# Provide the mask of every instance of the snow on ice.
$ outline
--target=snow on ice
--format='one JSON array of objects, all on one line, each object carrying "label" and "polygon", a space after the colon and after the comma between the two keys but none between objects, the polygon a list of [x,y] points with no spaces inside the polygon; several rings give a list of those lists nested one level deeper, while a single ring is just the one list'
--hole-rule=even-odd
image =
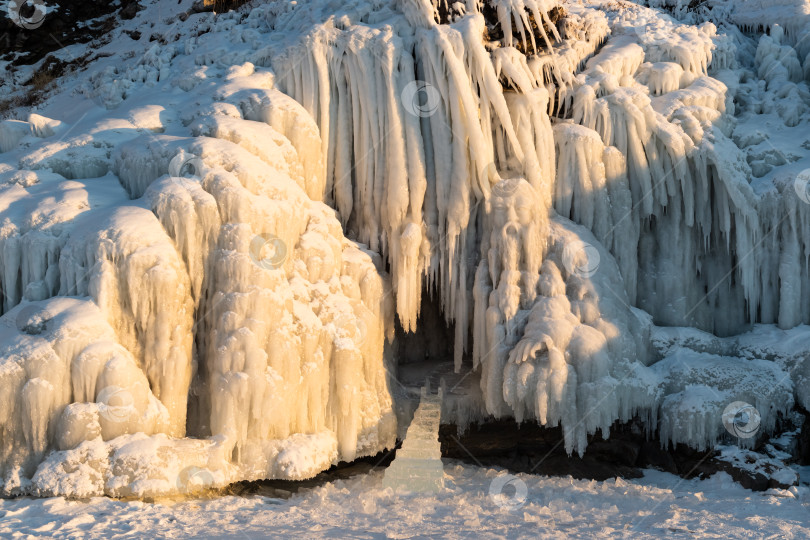
[{"label": "snow on ice", "polygon": [[[426,302],[437,301],[454,338],[452,363],[481,389],[477,418],[444,409],[442,421],[462,426],[489,416],[562,426],[567,452],[585,453],[589,436],[638,415],[663,442],[703,449],[728,439],[722,413],[730,401],[750,402],[761,412],[761,433],[770,433],[795,402],[810,408],[807,331],[810,323],[810,198],[800,176],[810,167],[806,130],[810,100],[810,19],[799,3],[782,0],[774,12],[759,2],[713,2],[716,23],[674,19],[656,10],[608,1],[493,0],[484,4],[419,0],[328,2],[272,0],[238,12],[190,15],[181,26],[155,22],[170,44],[139,40],[133,52],[111,40],[80,77],[72,76],[34,113],[0,122],[0,486],[3,494],[161,496],[259,478],[304,479],[338,463],[393,448],[397,434],[395,332],[433,332],[419,323]],[[149,2],[125,27],[162,20]],[[650,1],[680,14],[682,2]]]},{"label": "snow on ice", "polygon": [[[378,469],[303,490],[283,498],[273,491],[247,496],[230,495],[152,504],[103,498],[74,500],[60,498],[35,500],[24,498],[0,500],[0,535],[24,534],[32,536],[102,538],[126,534],[164,538],[201,537],[256,539],[272,534],[283,537],[341,538],[372,535],[396,538],[439,537],[499,539],[504,537],[527,538],[593,537],[650,538],[677,536],[740,538],[779,536],[802,538],[810,535],[807,487],[752,493],[733,481],[725,472],[706,480],[686,480],[650,469],[641,480],[610,479],[602,482],[521,474],[511,475],[502,470],[476,467],[453,461],[445,461],[445,489],[438,494],[404,493],[381,487],[383,472]],[[491,487],[506,481],[514,485],[515,491],[493,491]]]}]

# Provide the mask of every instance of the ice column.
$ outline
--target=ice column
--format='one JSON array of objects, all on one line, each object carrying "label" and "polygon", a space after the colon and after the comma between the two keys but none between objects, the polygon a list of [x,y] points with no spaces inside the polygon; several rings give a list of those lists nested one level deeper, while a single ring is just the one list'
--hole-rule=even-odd
[{"label": "ice column", "polygon": [[383,486],[415,492],[437,492],[443,489],[444,484],[440,445],[438,438],[443,391],[440,387],[437,395],[430,394],[426,385],[422,390],[420,404],[407,431],[405,439],[393,462],[384,473]]}]

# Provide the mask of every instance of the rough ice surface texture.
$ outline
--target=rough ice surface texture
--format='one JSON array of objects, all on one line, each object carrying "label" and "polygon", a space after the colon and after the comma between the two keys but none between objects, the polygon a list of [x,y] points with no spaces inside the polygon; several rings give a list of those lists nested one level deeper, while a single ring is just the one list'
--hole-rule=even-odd
[{"label": "rough ice surface texture", "polygon": [[[57,535],[98,540],[120,535],[151,537],[157,529],[167,538],[265,537],[268,531],[283,531],[287,536],[310,537],[314,528],[322,529],[324,537],[347,538],[368,535],[383,537],[444,536],[450,527],[457,536],[495,540],[504,536],[504,530],[517,537],[550,538],[564,529],[567,537],[588,538],[621,535],[632,529],[634,537],[661,538],[674,530],[690,532],[689,537],[712,538],[722,531],[722,537],[738,539],[784,535],[800,538],[810,537],[810,525],[807,518],[808,488],[803,486],[752,493],[723,471],[707,479],[684,479],[662,471],[646,470],[642,479],[613,478],[602,481],[522,474],[510,475],[500,468],[483,468],[458,461],[447,461],[445,474],[448,489],[436,494],[396,492],[380,487],[385,472],[379,469],[302,490],[289,499],[233,495],[196,498],[165,504],[145,504],[137,500],[104,499],[0,499],[4,519],[0,521],[0,533],[3,537]],[[500,479],[525,487],[526,497],[515,511],[506,511],[503,504],[493,504],[492,484]],[[764,459],[754,463],[749,453],[737,451],[728,457],[754,471],[775,471]],[[509,486],[498,496],[505,502],[517,506]]]},{"label": "rough ice surface texture", "polygon": [[[394,447],[397,431],[394,397],[398,362],[392,342],[397,333],[438,331],[420,324],[423,306],[437,304],[452,335],[452,358],[441,358],[480,387],[480,403],[455,406],[442,420],[464,426],[472,421],[506,417],[563,428],[565,449],[583,455],[590,435],[639,416],[664,444],[684,443],[700,450],[729,439],[722,413],[731,401],[748,401],[761,412],[761,433],[769,433],[794,403],[810,408],[810,191],[809,112],[810,28],[806,4],[709,1],[717,26],[675,0],[649,1],[684,19],[682,23],[658,10],[615,1],[493,0],[486,2],[273,0],[225,14],[195,13],[176,26],[166,22],[166,10],[188,11],[191,0],[173,7],[147,1],[78,76],[69,74],[39,108],[0,122],[0,486],[2,494],[146,496],[182,493],[258,478],[304,479],[337,463]],[[168,45],[123,33],[150,22]]]}]

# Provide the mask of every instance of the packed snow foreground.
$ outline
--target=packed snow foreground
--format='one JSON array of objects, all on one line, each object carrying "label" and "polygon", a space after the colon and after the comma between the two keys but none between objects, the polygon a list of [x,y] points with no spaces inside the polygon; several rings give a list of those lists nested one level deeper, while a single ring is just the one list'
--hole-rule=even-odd
[{"label": "packed snow foreground", "polygon": [[[639,415],[664,444],[684,443],[701,450],[729,437],[722,414],[733,401],[753,404],[762,436],[795,406],[810,407],[810,228],[810,163],[806,130],[810,103],[810,20],[799,2],[788,27],[762,17],[754,40],[730,24],[681,24],[658,11],[614,1],[494,0],[483,2],[273,0],[230,14],[193,14],[180,24],[175,17],[192,3],[184,0],[169,17],[152,2],[96,52],[86,71],[68,77],[37,113],[0,122],[0,489],[4,494],[146,496],[184,493],[245,479],[306,479],[336,463],[393,448],[397,435],[395,338],[397,323],[405,332],[434,332],[419,325],[422,305],[436,299],[455,338],[453,363],[475,390],[465,406],[446,406],[441,421],[456,424],[501,417],[562,427],[567,452],[585,453],[589,435]],[[136,44],[122,30],[150,26],[167,45],[144,34]]]}]

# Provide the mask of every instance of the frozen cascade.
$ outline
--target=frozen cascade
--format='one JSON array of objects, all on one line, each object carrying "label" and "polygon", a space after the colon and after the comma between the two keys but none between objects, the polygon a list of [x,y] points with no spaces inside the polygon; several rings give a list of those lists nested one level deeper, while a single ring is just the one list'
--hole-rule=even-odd
[{"label": "frozen cascade", "polygon": [[[25,288],[27,300],[37,278],[45,283],[39,296],[89,296],[97,306],[85,344],[63,345],[70,318],[48,318],[53,350],[68,352],[53,357],[64,369],[51,369],[45,378],[29,359],[40,336],[3,340],[4,373],[18,383],[3,385],[4,398],[25,407],[11,408],[2,433],[4,490],[56,494],[155,495],[187,490],[188,467],[204,470],[205,488],[247,478],[306,478],[333,464],[393,446],[396,431],[383,342],[394,335],[388,280],[376,255],[345,239],[334,213],[322,203],[322,165],[317,127],[296,102],[267,86],[268,77],[257,77],[250,63],[239,70],[230,70],[214,104],[200,108],[187,122],[200,137],[141,136],[122,144],[110,168],[119,172],[118,194],[103,198],[90,182],[65,182],[66,200],[52,211],[41,203],[46,192],[55,193],[51,176],[33,172],[28,186],[3,192],[12,211],[31,214],[31,225],[18,218],[13,222],[31,229],[10,228],[4,252],[7,261],[27,238],[53,238],[50,259],[45,276],[34,273]],[[89,484],[60,465],[89,459],[95,472]],[[11,309],[2,319],[27,329],[18,309]],[[19,302],[16,285],[3,288],[10,305]],[[160,454],[163,458],[137,464],[142,454]],[[144,197],[132,204],[120,195],[121,187],[132,197]],[[35,471],[49,448],[58,449]],[[285,405],[301,399],[307,406],[292,408]],[[98,209],[88,213],[88,191],[92,202]],[[127,412],[132,407],[141,412],[138,420]],[[187,434],[208,439],[180,439]],[[29,313],[31,303],[18,307]]]},{"label": "frozen cascade", "polygon": [[[97,306],[89,300],[58,297],[43,302],[20,305],[0,319],[0,357],[4,360],[0,374],[3,416],[0,432],[0,447],[6,492],[25,487],[49,449],[68,451],[90,440],[111,440],[127,433],[169,433],[177,425],[167,408],[152,392],[145,372],[130,352],[117,341],[116,333]],[[65,481],[65,494],[74,492],[69,482]]]},{"label": "frozen cascade", "polygon": [[171,421],[167,434],[182,437],[185,433],[187,404],[187,391],[192,375],[192,342],[193,310],[189,278],[170,238],[152,213],[142,208],[120,207],[106,216],[96,214],[92,216],[93,226],[86,229],[81,222],[63,251],[59,261],[61,281],[60,291],[63,295],[90,296],[102,310],[122,345],[135,356],[149,380],[152,391],[169,410]]},{"label": "frozen cascade", "polygon": [[[567,452],[585,453],[589,436],[639,416],[663,443],[705,448],[724,437],[719,412],[728,398],[749,399],[765,410],[762,430],[770,432],[795,399],[806,408],[808,363],[795,356],[776,367],[763,360],[743,365],[736,356],[761,354],[754,345],[735,354],[700,351],[689,357],[689,384],[678,368],[682,356],[651,350],[657,324],[694,326],[727,336],[760,321],[799,332],[810,319],[810,207],[795,179],[768,176],[781,163],[753,135],[737,132],[735,114],[769,114],[787,128],[801,126],[810,102],[805,28],[774,26],[742,55],[744,37],[708,24],[684,25],[637,5],[616,11],[608,1],[511,0],[456,3],[425,0],[314,2],[269,1],[247,11],[199,21],[204,32],[92,72],[79,92],[104,104],[75,127],[37,114],[0,123],[0,487],[4,494],[155,496],[262,478],[306,479],[336,463],[394,447],[397,429],[391,385],[399,367],[392,351],[396,318],[405,332],[422,332],[420,309],[435,298],[454,335],[452,367],[479,387],[448,398],[459,426],[490,416],[562,427]],[[723,388],[742,371],[751,374],[736,397]]]},{"label": "frozen cascade", "polygon": [[[474,270],[453,262],[478,256],[467,247],[470,235],[480,235],[468,213],[481,214],[476,202],[487,199],[489,187],[474,176],[480,165],[470,161],[484,155],[490,183],[515,174],[525,177],[549,201],[551,192],[565,190],[577,179],[547,151],[551,140],[557,144],[557,159],[567,159],[564,137],[571,129],[552,136],[546,115],[534,120],[521,111],[537,115],[541,107],[552,103],[546,73],[537,67],[547,53],[526,60],[516,49],[502,46],[491,53],[498,80],[511,86],[507,92],[486,83],[490,61],[479,62],[480,30],[485,24],[476,13],[448,26],[426,21],[411,34],[358,24],[344,28],[325,25],[311,35],[306,47],[288,49],[273,58],[282,87],[308,108],[332,134],[326,142],[330,154],[345,146],[345,133],[354,132],[353,141],[369,140],[374,150],[352,169],[357,157],[335,155],[327,161],[327,177],[343,181],[326,189],[335,193],[335,205],[349,229],[389,258],[397,294],[397,311],[404,328],[411,330],[418,312],[422,276],[439,289],[448,319],[456,323],[457,354],[467,349],[469,297],[463,291]],[[723,83],[706,75],[712,62],[730,65],[727,51],[714,55],[716,30],[710,23],[697,28],[682,26],[629,9],[613,21],[616,34],[561,91],[563,109],[575,122],[596,131],[607,148],[612,175],[621,183],[626,176],[630,198],[622,185],[606,182],[620,203],[585,212],[602,229],[593,231],[620,261],[630,300],[654,315],[658,323],[700,326],[726,335],[737,332],[750,322],[777,322],[787,328],[798,318],[795,309],[778,320],[780,294],[771,294],[778,270],[760,246],[770,231],[756,214],[763,205],[743,178],[750,174],[743,154],[729,142],[730,127],[724,115],[733,113],[732,95]],[[349,82],[368,76],[354,62],[393,74],[383,78],[387,114],[364,106],[359,94],[381,82],[369,79],[355,89]],[[448,77],[430,74],[456,73],[451,56],[433,50],[443,33],[464,47],[467,79],[447,87]],[[459,121],[450,96],[455,85],[463,89],[464,102],[477,102],[481,121],[470,126]],[[389,215],[380,203],[366,204],[363,199],[391,201],[391,189],[405,189],[409,195],[395,198],[402,207]],[[645,240],[675,236],[680,247],[676,254],[660,252]],[[446,153],[460,136],[469,141],[469,158]],[[549,61],[561,73],[566,65],[564,40]],[[407,173],[408,181],[383,181],[376,174],[372,190],[369,175],[380,166],[388,178]],[[575,207],[553,207],[556,211],[581,223]],[[370,221],[356,212],[357,207],[378,209],[379,216]],[[426,109],[410,101],[425,84]],[[470,169],[469,182],[460,183],[448,174]],[[406,143],[393,154],[382,148],[393,139]],[[732,274],[739,287],[714,288]],[[353,118],[349,128],[331,124],[331,118]],[[778,232],[780,245],[792,242],[789,230]],[[354,201],[337,192],[351,185],[367,187],[348,190]],[[613,246],[614,226],[627,230]],[[404,151],[406,167],[390,168]],[[479,130],[492,147],[478,148]],[[578,14],[576,6],[565,5],[577,18],[600,20]],[[346,85],[330,85],[327,93],[324,81],[347,80]],[[416,120],[426,127],[415,133],[408,125]],[[374,126],[378,133],[370,140],[366,126]],[[458,199],[442,205],[445,192]],[[750,253],[738,264],[733,253]],[[655,279],[666,268],[672,279]],[[502,94],[507,104],[506,111],[499,104]]]},{"label": "frozen cascade", "polygon": [[[404,35],[392,34],[390,27],[375,28],[355,25],[343,30],[336,25],[325,25],[309,36],[307,42],[272,57],[280,86],[307,107],[320,124],[327,148],[327,194],[331,193],[343,224],[374,250],[379,250],[390,259],[400,321],[406,330],[415,330],[423,279],[441,295],[447,318],[456,322],[456,361],[467,347],[469,292],[472,269],[461,262],[477,257],[474,244],[477,203],[486,199],[491,186],[507,169],[528,177],[536,187],[552,185],[554,160],[550,139],[542,135],[551,127],[545,111],[549,99],[520,54],[505,56],[494,66],[481,39],[485,24],[483,16],[474,12],[451,27],[427,20]],[[498,70],[521,82],[524,97],[508,100],[500,85]],[[407,15],[418,8],[404,1],[403,9]],[[363,105],[371,101],[382,103],[378,108]],[[468,148],[455,141],[468,141]]]},{"label": "frozen cascade", "polygon": [[438,437],[443,395],[443,388],[439,387],[437,394],[431,394],[428,385],[421,388],[421,398],[402,444],[390,466],[386,469],[383,480],[383,487],[414,492],[440,492],[444,486],[444,473],[441,458],[441,450]]},{"label": "frozen cascade", "polygon": [[[731,66],[728,48],[717,49],[717,30],[711,23],[691,28],[630,8],[609,18],[615,36],[586,63],[585,69],[563,86],[561,107],[575,124],[557,123],[552,135],[549,122],[527,123],[517,105],[529,96],[548,89],[548,73],[567,65],[564,55],[549,58],[553,69],[542,71],[543,54],[529,60],[503,44],[491,54],[499,80],[510,87],[504,94],[510,115],[493,117],[499,92],[480,82],[472,88],[485,134],[491,129],[496,159],[490,168],[500,177],[524,175],[547,207],[588,227],[618,262],[629,301],[651,312],[659,323],[696,325],[724,334],[738,332],[750,321],[777,322],[786,329],[801,320],[794,297],[773,291],[779,267],[762,247],[765,239],[786,246],[779,251],[787,256],[796,239],[790,231],[773,233],[757,214],[770,203],[757,196],[745,180],[750,174],[743,155],[731,142],[727,115],[733,114],[732,94],[725,84],[708,76],[710,65]],[[428,188],[424,193],[427,239],[431,238],[431,186],[436,184],[438,202],[444,193],[463,194],[465,207],[482,196],[486,204],[475,212],[480,216],[494,199],[473,175],[469,187],[442,192],[441,164],[456,160],[454,154],[431,170],[430,152],[442,153],[461,132],[476,157],[477,125],[472,133],[454,126],[455,94],[446,90],[447,79],[430,76],[437,71],[434,34],[460,32],[455,41],[465,48],[468,76],[474,80],[483,71],[471,61],[478,40],[467,40],[469,23],[461,18],[447,29],[424,16],[415,32],[412,61],[409,55],[411,34],[396,27],[390,41],[396,55],[401,38],[405,65],[415,64],[416,75],[406,68],[395,73],[404,78],[392,94],[403,94],[410,84],[428,84],[429,110],[416,110],[423,125],[422,135]],[[331,40],[313,32],[322,47],[292,48],[276,64],[282,86],[324,123],[325,112],[344,94],[340,84],[323,91],[324,67],[331,82],[339,65],[347,82],[366,75],[350,67],[354,57],[389,69],[371,35],[382,37],[379,29],[359,23],[348,27],[343,22],[337,31],[327,25],[318,32],[333,32]],[[499,286],[497,277],[484,286],[477,272],[472,301],[447,283],[466,283],[473,271],[446,260],[454,248],[451,235],[446,247],[439,245],[440,292],[447,317],[455,323],[457,368],[471,302],[479,314],[495,288],[498,310],[509,333],[510,321],[518,311],[516,273]],[[489,372],[498,380],[506,362],[499,360],[482,370],[482,384],[490,414],[524,414],[513,409],[518,400],[501,410],[500,383],[490,384]],[[488,341],[500,342],[501,336],[486,337],[483,314],[473,324],[472,355],[477,366]],[[411,328],[417,296],[406,292],[408,304],[404,307],[399,278],[395,279],[399,317],[406,329]],[[363,108],[361,100],[352,97],[354,118],[372,117],[351,126],[359,137],[367,125],[386,127],[372,118],[378,111]],[[454,231],[452,214],[437,207],[439,230]],[[382,252],[397,238],[388,231],[377,232]],[[350,219],[344,217],[364,240],[376,244],[373,229],[353,227]],[[543,254],[529,256],[527,276],[537,273]],[[551,183],[542,168],[526,164],[546,163],[557,170]],[[599,21],[573,5],[565,4],[577,18]],[[543,150],[553,139],[557,154],[552,161]],[[394,275],[399,275],[396,251],[388,255]],[[471,219],[485,243],[490,232]],[[363,164],[363,168],[385,166],[389,158]],[[779,204],[790,204],[792,194],[786,190]],[[454,73],[450,57],[445,57],[447,74]],[[509,136],[510,121],[519,146]],[[406,145],[407,155],[423,156]],[[341,45],[351,38],[358,48]],[[469,101],[465,83],[461,102]],[[795,208],[797,217],[806,213],[806,208]],[[535,102],[550,105],[550,96]],[[639,403],[656,401],[648,394]],[[488,257],[485,245],[481,248],[481,259]],[[283,71],[291,62],[295,72]],[[516,343],[505,341],[507,351]],[[528,301],[534,296],[529,283]],[[416,208],[411,197],[409,213]]]},{"label": "frozen cascade", "polygon": [[[801,2],[785,0],[783,8],[753,0],[740,2],[729,17],[748,30],[767,22],[771,35],[763,35],[748,59],[740,50],[738,61],[710,22],[696,27],[671,25],[644,8],[627,9],[617,20],[617,31],[640,42],[650,63],[642,64],[636,80],[649,88],[654,97],[639,96],[631,80],[605,87],[605,62],[598,57],[591,60],[584,87],[577,89],[572,97],[575,120],[600,132],[606,144],[616,145],[627,159],[627,171],[640,224],[638,275],[648,278],[628,285],[628,293],[661,324],[697,326],[726,336],[741,332],[752,322],[775,323],[785,330],[809,319],[810,297],[794,292],[810,290],[808,220],[807,196],[797,172],[762,189],[751,188],[750,179],[765,176],[779,163],[793,158],[766,142],[762,158],[749,146],[758,142],[736,132],[730,114],[776,114],[787,127],[795,126],[810,104],[810,93],[802,75],[800,58],[806,53],[810,20]],[[767,87],[758,90],[756,81],[747,83],[727,67],[752,60],[755,75],[763,78]],[[645,122],[623,132],[623,117],[638,118],[642,112]],[[651,133],[642,146],[632,144],[638,133]],[[661,156],[663,168],[657,172],[649,156]],[[792,20],[788,32],[774,23]],[[678,82],[675,78],[675,63],[683,70]],[[674,239],[679,248],[659,250],[660,245],[671,246]],[[657,95],[667,87],[674,88],[677,82],[679,89]],[[709,78],[706,67],[718,65]],[[737,29],[725,26],[733,38]]]},{"label": "frozen cascade", "polygon": [[[794,402],[793,394],[788,375],[774,362],[762,360],[742,360],[676,347],[669,351],[666,358],[652,367],[664,379],[664,391],[666,395],[661,405],[660,435],[663,440],[675,443],[686,440],[699,441],[697,447],[701,450],[713,447],[725,433],[722,424],[717,424],[716,419],[730,403],[741,402],[753,404],[760,416],[760,429],[772,431],[778,413],[785,415],[792,407]],[[736,444],[745,447],[751,447],[756,443],[756,438],[740,438]],[[706,384],[705,373],[710,373],[711,385]]]},{"label": "frozen cascade", "polygon": [[606,435],[615,418],[629,419],[638,414],[654,416],[658,390],[653,376],[644,374],[644,365],[636,360],[648,358],[645,337],[649,332],[649,322],[639,318],[628,306],[627,298],[620,296],[623,286],[617,265],[585,229],[558,217],[548,220],[533,188],[523,179],[508,179],[496,184],[486,222],[492,235],[482,243],[488,258],[481,260],[475,275],[474,333],[477,337],[472,359],[482,372],[481,381],[487,412],[496,417],[513,415],[518,422],[531,417],[544,425],[562,425],[567,452],[585,452],[587,434],[600,430]]}]

